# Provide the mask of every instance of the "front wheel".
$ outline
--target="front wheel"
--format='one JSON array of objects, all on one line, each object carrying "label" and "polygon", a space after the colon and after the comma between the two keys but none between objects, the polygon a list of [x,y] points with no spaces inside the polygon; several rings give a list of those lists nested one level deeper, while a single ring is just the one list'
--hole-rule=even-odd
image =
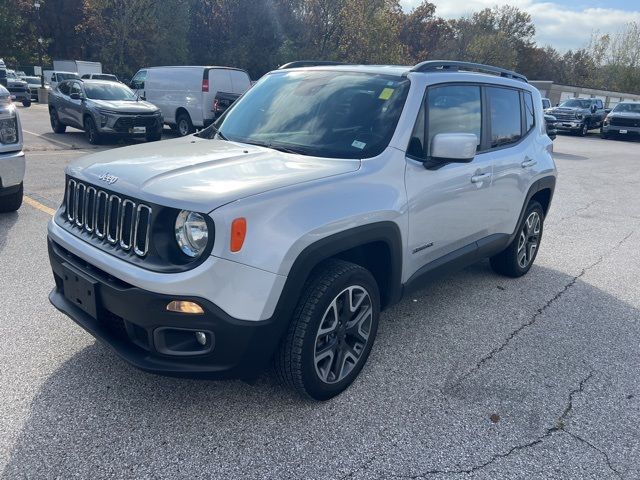
[{"label": "front wheel", "polygon": [[583,123],[583,124],[579,132],[579,135],[583,137],[585,137],[588,133],[589,128],[587,124],[588,123]]},{"label": "front wheel", "polygon": [[527,273],[531,267],[538,253],[543,231],[544,214],[541,204],[536,201],[532,201],[528,207],[515,237],[505,250],[490,258],[490,262],[493,270],[500,274],[511,277],[519,277]]},{"label": "front wheel", "polygon": [[155,133],[151,133],[147,134],[146,138],[147,142],[153,142],[161,140],[161,132],[153,132]]},{"label": "front wheel", "polygon": [[377,331],[380,308],[379,293],[377,283],[369,271],[355,264],[340,260],[330,260],[317,268],[306,283],[287,333],[275,358],[275,369],[282,382],[293,388],[303,396],[318,400],[327,400],[339,394],[353,382],[365,364],[374,342]]},{"label": "front wheel", "polygon": [[26,107],[30,107],[31,105],[31,100],[23,100],[22,103],[23,106]]},{"label": "front wheel", "polygon": [[98,131],[94,121],[91,117],[86,117],[84,124],[84,128],[86,137],[88,142],[93,145],[97,145],[101,143],[101,137]]},{"label": "front wheel", "polygon": [[12,194],[8,195],[2,195],[0,191],[0,212],[3,213],[17,211],[20,207],[22,203],[23,199],[23,184],[21,183],[18,190]]}]

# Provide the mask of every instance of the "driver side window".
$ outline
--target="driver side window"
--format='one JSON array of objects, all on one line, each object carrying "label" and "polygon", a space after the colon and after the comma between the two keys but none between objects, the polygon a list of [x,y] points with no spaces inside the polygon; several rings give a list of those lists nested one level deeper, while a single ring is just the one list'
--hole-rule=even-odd
[{"label": "driver side window", "polygon": [[69,95],[70,91],[70,86],[69,82],[64,82],[60,84],[59,84],[58,88],[60,92],[64,94],[65,95]]},{"label": "driver side window", "polygon": [[479,86],[469,85],[446,85],[442,86],[430,87],[427,91],[426,101],[422,105],[407,150],[407,155],[422,160],[427,159],[430,154],[431,144],[436,134],[443,133],[472,133],[476,135],[477,141],[477,149],[479,150],[481,142],[482,109],[481,104],[481,92]]},{"label": "driver side window", "polygon": [[136,73],[136,74],[131,81],[130,85],[132,89],[136,90],[145,88],[145,82],[147,74],[146,70],[142,70]]}]

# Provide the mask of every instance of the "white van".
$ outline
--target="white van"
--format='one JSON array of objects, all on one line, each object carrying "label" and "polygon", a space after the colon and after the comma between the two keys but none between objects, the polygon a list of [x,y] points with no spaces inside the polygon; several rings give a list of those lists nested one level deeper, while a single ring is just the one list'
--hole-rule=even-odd
[{"label": "white van", "polygon": [[161,109],[165,123],[176,129],[182,137],[194,132],[196,128],[203,128],[209,125],[238,97],[251,87],[249,74],[243,70],[229,67],[209,66],[165,66],[146,68],[138,71],[131,81],[130,86],[141,98],[152,103]]}]

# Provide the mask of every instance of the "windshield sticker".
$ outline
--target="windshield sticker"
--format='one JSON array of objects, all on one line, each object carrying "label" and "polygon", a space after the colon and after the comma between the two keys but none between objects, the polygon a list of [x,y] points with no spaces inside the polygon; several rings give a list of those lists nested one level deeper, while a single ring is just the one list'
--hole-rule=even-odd
[{"label": "windshield sticker", "polygon": [[392,88],[384,88],[380,94],[378,98],[382,100],[388,100],[392,95],[394,91],[394,89]]},{"label": "windshield sticker", "polygon": [[351,146],[363,150],[366,145],[367,144],[356,140],[354,140]]}]

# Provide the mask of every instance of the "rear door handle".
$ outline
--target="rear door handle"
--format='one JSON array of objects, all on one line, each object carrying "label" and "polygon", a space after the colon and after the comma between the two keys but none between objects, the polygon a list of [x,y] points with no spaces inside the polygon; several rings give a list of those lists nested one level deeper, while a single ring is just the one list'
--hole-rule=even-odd
[{"label": "rear door handle", "polygon": [[481,173],[483,174],[478,174],[471,177],[471,182],[474,183],[478,183],[483,182],[490,179],[492,174],[488,173]]},{"label": "rear door handle", "polygon": [[526,168],[531,167],[537,164],[537,161],[533,159],[527,158],[521,164],[522,168]]}]

